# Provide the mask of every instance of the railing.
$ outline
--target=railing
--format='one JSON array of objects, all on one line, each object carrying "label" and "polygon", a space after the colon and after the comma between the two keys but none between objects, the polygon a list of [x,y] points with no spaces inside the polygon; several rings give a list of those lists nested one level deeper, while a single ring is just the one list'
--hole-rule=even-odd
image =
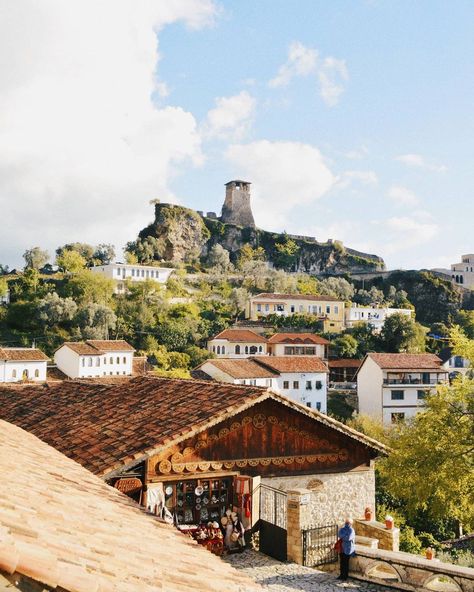
[{"label": "railing", "polygon": [[423,379],[410,379],[384,379],[383,383],[386,385],[421,385],[419,386],[428,385],[436,385],[445,383],[447,379],[443,378],[444,379],[431,379],[427,380]]},{"label": "railing", "polygon": [[338,527],[336,524],[310,528],[302,531],[303,543],[303,565],[311,567],[336,562],[338,557],[337,552],[333,549],[338,537]]},{"label": "railing", "polygon": [[260,495],[260,519],[284,529],[287,529],[287,493],[264,484],[261,484],[254,490],[253,495]]},{"label": "railing", "polygon": [[330,383],[329,381],[329,387],[330,389],[339,390],[354,390],[354,392],[357,388],[357,383],[355,382],[335,382],[331,381]]}]

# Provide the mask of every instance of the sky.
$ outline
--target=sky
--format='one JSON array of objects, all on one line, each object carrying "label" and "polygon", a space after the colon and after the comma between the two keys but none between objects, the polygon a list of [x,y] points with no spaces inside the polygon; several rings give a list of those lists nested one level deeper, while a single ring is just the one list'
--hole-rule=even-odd
[{"label": "sky", "polygon": [[342,240],[347,246],[382,256],[390,270],[447,267],[474,250],[473,226],[474,148],[474,5],[473,1],[403,0],[163,0],[0,0],[0,117],[0,263],[21,267],[23,251],[37,245],[51,252],[66,242],[114,243],[118,253],[153,218],[152,198],[219,213],[224,199],[224,183],[235,178],[252,182],[252,204],[258,228]]}]

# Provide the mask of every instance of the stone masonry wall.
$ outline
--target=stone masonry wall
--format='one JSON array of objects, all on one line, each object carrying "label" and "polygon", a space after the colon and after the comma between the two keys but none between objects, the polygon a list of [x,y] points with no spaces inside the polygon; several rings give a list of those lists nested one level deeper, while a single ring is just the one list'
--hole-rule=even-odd
[{"label": "stone masonry wall", "polygon": [[261,483],[283,491],[288,491],[298,489],[307,489],[311,491],[311,498],[310,523],[304,526],[321,526],[331,524],[342,524],[346,515],[351,515],[355,518],[363,518],[365,508],[370,507],[374,512],[375,506],[375,478],[374,469],[364,471],[323,474],[305,475],[285,477],[262,478]]}]

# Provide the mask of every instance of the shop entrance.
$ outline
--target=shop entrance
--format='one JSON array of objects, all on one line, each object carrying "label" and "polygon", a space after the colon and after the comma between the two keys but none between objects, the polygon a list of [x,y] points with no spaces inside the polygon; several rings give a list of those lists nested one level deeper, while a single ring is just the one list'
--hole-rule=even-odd
[{"label": "shop entrance", "polygon": [[280,561],[286,561],[287,557],[287,493],[265,485],[260,485],[258,489],[260,500],[259,541],[259,551]]}]

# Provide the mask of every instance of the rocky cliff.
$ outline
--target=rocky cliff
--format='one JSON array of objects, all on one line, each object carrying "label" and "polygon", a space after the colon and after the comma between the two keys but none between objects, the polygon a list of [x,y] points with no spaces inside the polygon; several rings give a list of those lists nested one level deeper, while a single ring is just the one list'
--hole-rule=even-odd
[{"label": "rocky cliff", "polygon": [[353,272],[376,271],[385,269],[384,260],[376,255],[362,253],[345,247],[338,241],[322,243],[310,238],[269,232],[264,230],[224,223],[218,220],[201,216],[194,210],[180,206],[157,203],[155,207],[155,221],[141,231],[138,240],[128,244],[127,250],[135,253],[141,261],[152,259],[180,262],[192,262],[200,259],[204,261],[213,245],[219,244],[229,251],[231,260],[236,263],[243,245],[248,244],[254,248],[261,247],[265,250],[267,261],[276,267],[291,271],[304,272],[314,274],[340,274]]}]

